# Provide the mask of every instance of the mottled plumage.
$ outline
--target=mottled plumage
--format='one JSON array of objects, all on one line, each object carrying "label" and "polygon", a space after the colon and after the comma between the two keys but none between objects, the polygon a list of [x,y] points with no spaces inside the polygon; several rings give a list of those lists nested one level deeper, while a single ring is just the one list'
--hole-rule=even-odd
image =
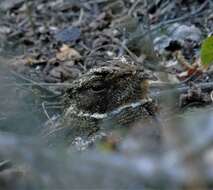
[{"label": "mottled plumage", "polygon": [[73,140],[73,138],[77,136],[86,137],[99,129],[105,123],[110,121],[113,124],[121,126],[127,126],[137,120],[151,117],[155,114],[155,104],[147,97],[147,80],[154,77],[151,74],[145,71],[138,66],[120,61],[121,62],[111,63],[109,65],[96,68],[89,71],[76,80],[72,82],[71,87],[66,92],[66,108],[61,118],[55,126],[51,126],[48,130],[48,136],[57,140],[66,138],[69,142]]}]

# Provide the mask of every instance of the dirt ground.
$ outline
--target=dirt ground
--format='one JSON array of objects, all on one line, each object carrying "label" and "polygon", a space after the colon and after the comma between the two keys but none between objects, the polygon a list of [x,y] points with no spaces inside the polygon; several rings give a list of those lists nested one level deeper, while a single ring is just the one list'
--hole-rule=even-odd
[{"label": "dirt ground", "polygon": [[[42,96],[54,97],[50,100],[66,102],[66,93],[73,82],[85,75],[94,68],[109,67],[117,60],[126,62],[155,76],[155,80],[147,82],[145,98],[154,100],[156,107],[156,111],[159,115],[157,122],[161,123],[163,140],[160,145],[149,138],[150,129],[144,122],[137,123],[126,131],[120,130],[100,131],[87,141],[78,138],[67,148],[73,163],[76,163],[75,169],[83,180],[90,175],[82,175],[83,170],[79,170],[78,153],[87,149],[88,159],[80,159],[85,168],[95,165],[97,170],[89,168],[92,172],[91,183],[87,181],[83,184],[77,180],[74,187],[107,188],[128,188],[133,189],[145,186],[166,189],[207,189],[212,186],[212,119],[213,83],[213,69],[211,64],[205,65],[200,54],[204,40],[213,35],[213,0],[176,0],[172,1],[167,0],[51,0],[1,0],[0,5],[0,55],[8,60],[9,70],[25,84],[38,90],[39,102]],[[50,180],[50,184],[41,177],[44,173],[42,169],[35,170],[37,163],[29,161],[19,152],[21,162],[27,162],[31,168],[29,172],[35,173],[38,178],[29,180],[34,188],[36,180],[43,184],[46,189],[55,184]],[[49,115],[46,111],[45,104],[41,104],[42,115],[46,118],[48,124],[57,120],[67,107],[63,105]],[[61,158],[46,156],[44,152],[52,151],[57,154],[59,150],[53,150],[47,147],[38,154],[29,150],[29,146],[24,141],[23,146],[33,156],[41,154],[44,160],[51,160],[51,168],[57,162],[61,163]],[[5,162],[0,162],[0,184],[7,186],[10,181],[17,180],[17,175],[4,171]],[[48,175],[59,180],[61,185],[65,187],[75,184],[75,175],[71,172],[71,185],[65,180],[53,173],[58,172],[53,169]],[[116,182],[116,175],[120,170],[114,159],[120,160],[120,166],[124,172]],[[104,171],[109,167],[115,179],[110,178]],[[72,169],[65,164],[59,171],[65,168],[68,175]],[[2,152],[1,159],[9,158],[10,154]],[[105,182],[97,177],[97,173],[107,178]],[[6,144],[14,149],[11,153],[14,157],[15,144]],[[4,145],[0,143],[0,150],[5,151]],[[11,166],[6,161],[6,168],[11,170]],[[76,157],[72,156],[73,152],[72,145],[78,148],[73,151]],[[100,180],[97,186],[94,186],[96,178]],[[126,178],[131,175],[126,182],[122,177]],[[108,156],[105,160],[103,153]],[[142,178],[142,183],[137,181]],[[2,96],[6,96],[6,90]],[[116,166],[113,170],[113,162]],[[147,163],[151,167],[145,167]],[[137,173],[132,172],[133,168]],[[144,133],[148,134],[145,138]]]}]

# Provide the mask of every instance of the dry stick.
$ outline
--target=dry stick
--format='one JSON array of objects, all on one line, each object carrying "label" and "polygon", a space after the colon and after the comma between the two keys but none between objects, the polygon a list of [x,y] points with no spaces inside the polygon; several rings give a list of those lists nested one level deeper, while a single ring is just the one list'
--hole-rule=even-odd
[{"label": "dry stick", "polygon": [[35,33],[35,24],[33,20],[32,12],[33,10],[33,4],[31,3],[34,3],[29,1],[31,0],[25,0],[26,10],[26,16],[28,17],[30,24],[32,28],[33,33]]},{"label": "dry stick", "polygon": [[112,37],[113,42],[118,45],[122,47],[129,55],[135,63],[138,63],[138,57],[130,50],[129,49],[125,44],[126,43],[121,42],[119,39],[113,38]]},{"label": "dry stick", "polygon": [[90,4],[96,4],[108,2],[108,0],[91,0],[86,3]]},{"label": "dry stick", "polygon": [[[161,97],[169,94],[170,93],[179,93],[177,94],[186,93],[190,88],[190,87],[185,85],[181,87],[180,88],[179,84],[173,85],[167,85],[166,83],[165,87],[169,88],[173,88],[175,89],[165,90],[161,90],[157,92],[151,92],[151,97]],[[30,83],[28,83],[22,84],[25,85],[30,86],[34,86],[34,85],[39,87],[39,88],[44,90],[52,94],[52,93],[56,94],[55,93],[48,89],[43,87],[44,86],[63,86],[67,87],[72,85],[69,83],[57,83],[59,84],[51,83],[38,83],[23,76],[17,73],[12,71],[12,74],[24,80]],[[213,82],[208,82],[204,83],[201,83],[197,84],[201,89],[205,91],[209,90],[213,90]],[[161,87],[162,87],[162,85],[158,86]],[[158,87],[157,85],[154,87]]]},{"label": "dry stick", "polygon": [[134,11],[137,6],[141,1],[142,0],[136,0],[131,7],[128,12],[128,15],[131,15]]},{"label": "dry stick", "polygon": [[43,135],[43,137],[48,137],[56,133],[56,132],[60,132],[66,129],[67,129],[67,127],[63,127],[65,126],[56,128],[54,126],[53,130],[52,130],[46,134]]},{"label": "dry stick", "polygon": [[80,13],[77,23],[80,25],[83,19],[84,15],[84,9],[82,7],[80,10]]},{"label": "dry stick", "polygon": [[10,160],[4,160],[0,162],[0,172],[4,170],[12,167],[12,164]]},{"label": "dry stick", "polygon": [[50,89],[43,87],[46,86],[70,86],[70,83],[39,83],[32,80],[28,78],[27,78],[20,74],[14,71],[11,71],[12,74],[16,77],[20,78],[21,79],[28,83],[23,84],[25,85],[32,86],[36,86],[42,90],[43,90],[48,93],[56,95],[59,95],[55,92],[50,90]]},{"label": "dry stick", "polygon": [[[171,93],[175,93],[180,94],[185,93],[191,88],[188,86],[184,86],[182,87],[178,87],[173,89],[167,90],[161,90],[157,92],[151,92],[151,97],[156,98],[165,96]],[[196,85],[202,89],[200,90],[207,91],[212,91],[213,89],[213,82],[206,82],[204,83],[199,83]],[[172,87],[174,87],[174,85],[170,85],[170,89]],[[169,89],[169,84],[168,87]]]},{"label": "dry stick", "polygon": [[53,127],[54,127],[54,123],[50,116],[49,115],[47,111],[45,106],[45,102],[43,102],[42,105],[43,110],[45,115],[50,122]]},{"label": "dry stick", "polygon": [[[150,45],[150,55],[151,53],[152,57],[156,57],[156,54],[154,50],[154,45],[151,29],[151,25],[149,17],[148,11],[144,12],[146,13],[145,17],[145,21],[147,25],[148,26],[147,31],[149,35],[148,34],[148,38]],[[145,0],[145,7],[147,11],[148,9],[148,0]]]},{"label": "dry stick", "polygon": [[[24,86],[38,86],[40,88],[44,88],[40,86],[57,86],[68,87],[72,85],[69,83],[47,83],[43,82],[39,83],[38,82],[34,82],[32,83],[24,83],[16,84],[18,83],[12,84],[10,84],[0,85],[4,87],[9,87],[13,86],[17,87]],[[31,82],[30,80],[29,82]]]}]

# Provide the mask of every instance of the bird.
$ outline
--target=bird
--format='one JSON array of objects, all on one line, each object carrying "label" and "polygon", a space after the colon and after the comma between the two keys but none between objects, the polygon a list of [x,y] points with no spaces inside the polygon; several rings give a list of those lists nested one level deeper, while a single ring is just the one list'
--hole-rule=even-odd
[{"label": "bird", "polygon": [[64,101],[65,106],[64,111],[58,121],[54,125],[50,125],[44,129],[43,136],[49,140],[53,138],[55,142],[65,142],[69,144],[73,141],[74,138],[79,136],[85,138],[96,132],[107,123],[111,123],[111,126],[124,126],[128,127],[132,123],[142,118],[145,119],[154,117],[156,113],[156,103],[148,97],[149,84],[148,86],[149,80],[155,80],[156,78],[152,73],[135,64],[130,63],[125,59],[116,59],[105,64],[99,67],[93,68],[72,82],[68,89],[66,91]]}]

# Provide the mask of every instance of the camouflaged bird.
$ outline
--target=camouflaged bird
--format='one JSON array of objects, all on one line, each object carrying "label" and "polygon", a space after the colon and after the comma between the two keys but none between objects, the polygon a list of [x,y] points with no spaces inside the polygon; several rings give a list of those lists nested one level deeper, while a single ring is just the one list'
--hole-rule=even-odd
[{"label": "camouflaged bird", "polygon": [[66,141],[71,142],[76,136],[87,137],[95,132],[102,126],[107,123],[111,125],[128,126],[136,121],[140,119],[150,118],[154,116],[156,111],[156,107],[152,100],[148,96],[148,79],[153,79],[153,75],[144,70],[140,67],[126,62],[117,60],[113,63],[111,62],[107,65],[92,69],[71,83],[71,85],[66,92],[66,108],[62,116],[56,124],[50,126],[45,133],[45,137],[50,137],[55,139],[56,141],[60,139],[66,139]]}]

